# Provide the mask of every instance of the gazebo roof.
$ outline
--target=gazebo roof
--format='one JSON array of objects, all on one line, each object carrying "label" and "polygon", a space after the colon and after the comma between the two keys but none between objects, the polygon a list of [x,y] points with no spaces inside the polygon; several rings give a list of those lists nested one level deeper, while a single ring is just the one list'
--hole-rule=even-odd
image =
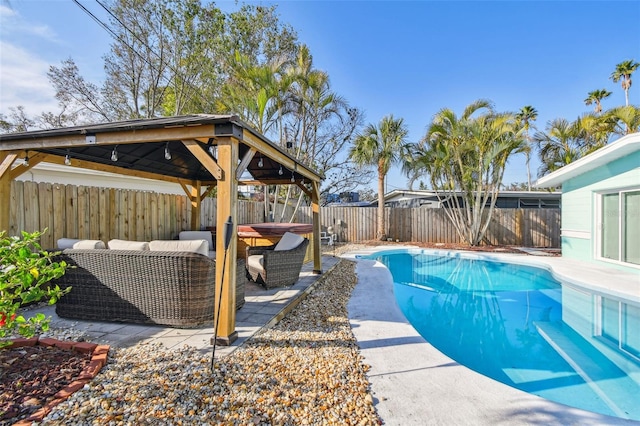
[{"label": "gazebo roof", "polygon": [[235,115],[196,114],[182,116],[142,119],[0,135],[0,151],[22,151],[29,160],[43,161],[64,164],[67,156],[74,166],[188,184],[197,181],[205,185],[214,184],[217,178],[197,157],[199,151],[185,145],[182,141],[189,140],[200,146],[201,150],[215,160],[218,138],[232,136],[239,141],[239,157],[242,162],[242,175],[237,177],[241,183],[282,184],[301,184],[322,180],[321,175],[300,163],[290,154],[254,130]]}]

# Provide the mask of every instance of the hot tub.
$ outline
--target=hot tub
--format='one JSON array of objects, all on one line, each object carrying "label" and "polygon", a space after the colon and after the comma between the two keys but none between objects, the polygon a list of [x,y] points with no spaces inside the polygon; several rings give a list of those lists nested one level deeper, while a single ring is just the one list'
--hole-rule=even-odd
[{"label": "hot tub", "polygon": [[[256,223],[248,224],[238,225],[237,230],[238,237],[237,252],[237,258],[246,258],[246,246],[267,246],[277,243],[285,232],[291,232],[305,237],[309,239],[311,243],[313,242],[313,225],[301,223]],[[313,259],[313,253],[312,244],[309,244],[307,250],[304,261],[306,262]]]}]

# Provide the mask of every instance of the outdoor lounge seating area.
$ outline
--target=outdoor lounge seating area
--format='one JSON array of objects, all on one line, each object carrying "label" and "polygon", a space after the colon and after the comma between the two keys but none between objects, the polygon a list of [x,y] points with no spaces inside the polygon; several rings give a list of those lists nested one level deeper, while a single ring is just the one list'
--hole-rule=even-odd
[{"label": "outdoor lounge seating area", "polygon": [[246,247],[246,265],[247,279],[263,285],[267,289],[278,287],[293,285],[298,279],[301,270],[309,240],[299,235],[287,231],[276,245],[264,246]]},{"label": "outdoor lounge seating area", "polygon": [[[160,240],[147,242],[112,240],[105,245],[101,240],[78,240],[62,239],[57,242],[60,249],[72,245],[57,256],[56,261],[64,260],[70,266],[64,276],[52,282],[62,288],[73,288],[56,303],[56,312],[60,317],[77,319],[166,325],[176,327],[194,327],[212,323],[214,314],[215,260],[209,257],[208,242],[204,240]],[[240,309],[244,303],[244,276],[239,274],[236,285],[236,309]]]},{"label": "outdoor lounge seating area", "polygon": [[[234,235],[239,236],[239,227],[243,219],[239,215],[238,185],[288,185],[297,187],[309,197],[311,209],[308,246],[307,261],[313,261],[313,274],[323,273],[319,236],[320,210],[320,186],[323,176],[271,141],[235,115],[191,114],[178,116],[118,121],[0,135],[0,230],[7,230],[9,235],[17,235],[23,230],[50,229],[41,241],[42,247],[55,247],[55,241],[63,237],[102,239],[106,249],[128,251],[117,240],[137,239],[131,243],[138,251],[131,262],[151,256],[147,251],[156,251],[152,240],[160,239],[169,240],[171,245],[201,240],[201,236],[178,236],[181,231],[210,229],[205,242],[205,257],[214,254],[218,269],[223,261],[228,271],[217,270],[210,282],[216,294],[217,338],[222,344],[229,345],[237,338],[235,309],[237,296],[233,278],[244,283],[245,259],[239,260],[237,245],[226,258],[221,249],[228,244],[225,237],[230,224]],[[32,187],[31,182],[18,179],[40,164],[65,165],[63,176],[84,173],[87,177],[77,190],[68,185],[56,185],[45,192],[40,188],[26,196],[17,195]],[[183,195],[151,192],[138,195],[114,188],[103,189],[105,182],[95,174],[110,173],[123,178],[154,180],[182,188]],[[157,320],[142,310],[137,321],[152,322]],[[184,304],[182,294],[192,290],[185,288],[170,296]],[[125,280],[126,285],[140,285],[120,276],[118,270],[112,281]],[[156,274],[191,274],[189,270],[163,272],[161,267]],[[201,321],[187,318],[180,327]],[[17,197],[26,200],[25,204],[12,202]],[[78,272],[69,270],[67,279]],[[167,244],[164,251],[176,251]],[[100,316],[113,316],[108,310]],[[107,273],[112,265],[104,265]],[[117,295],[126,300],[129,295]]]}]

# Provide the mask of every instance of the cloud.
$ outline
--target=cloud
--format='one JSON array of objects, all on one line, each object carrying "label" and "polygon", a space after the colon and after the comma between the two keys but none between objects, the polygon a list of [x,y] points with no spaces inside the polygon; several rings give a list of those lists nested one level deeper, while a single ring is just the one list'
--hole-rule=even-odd
[{"label": "cloud", "polygon": [[[44,60],[43,55],[50,43],[59,44],[59,38],[53,29],[46,25],[27,22],[22,15],[7,2],[3,2],[0,6],[0,113],[8,114],[11,107],[23,106],[28,116],[34,116],[46,111],[56,111],[58,107],[55,92],[46,75],[49,69],[49,62]],[[34,49],[45,51],[38,53]]]},{"label": "cloud", "polygon": [[0,34],[2,34],[2,38],[21,36],[30,36],[45,39],[50,42],[60,42],[59,38],[55,31],[50,26],[41,24],[36,24],[25,21],[20,13],[10,7],[4,5],[0,5],[0,23],[1,25]]},{"label": "cloud", "polygon": [[4,40],[0,40],[0,89],[0,113],[8,114],[10,107],[23,106],[29,116],[37,115],[44,111],[54,111],[58,108],[54,90],[48,80],[47,75],[49,64],[30,52]]}]

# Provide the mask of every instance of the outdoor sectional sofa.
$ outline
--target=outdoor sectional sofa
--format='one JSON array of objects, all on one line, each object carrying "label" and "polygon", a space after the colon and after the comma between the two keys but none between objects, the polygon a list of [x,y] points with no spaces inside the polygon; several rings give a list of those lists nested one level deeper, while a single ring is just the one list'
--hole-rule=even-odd
[{"label": "outdoor sectional sofa", "polygon": [[[117,248],[78,248],[64,249],[55,260],[64,260],[70,266],[62,277],[52,282],[62,288],[73,287],[69,293],[60,298],[56,304],[56,312],[60,317],[73,319],[155,324],[186,328],[213,323],[214,309],[215,260],[204,254],[208,251],[207,243],[201,240],[189,241],[175,241],[130,242],[111,240],[108,246]],[[239,277],[236,290],[236,309],[240,308],[244,302],[244,277]],[[74,243],[73,247],[92,247],[91,242]],[[100,241],[95,246],[100,247]]]}]

